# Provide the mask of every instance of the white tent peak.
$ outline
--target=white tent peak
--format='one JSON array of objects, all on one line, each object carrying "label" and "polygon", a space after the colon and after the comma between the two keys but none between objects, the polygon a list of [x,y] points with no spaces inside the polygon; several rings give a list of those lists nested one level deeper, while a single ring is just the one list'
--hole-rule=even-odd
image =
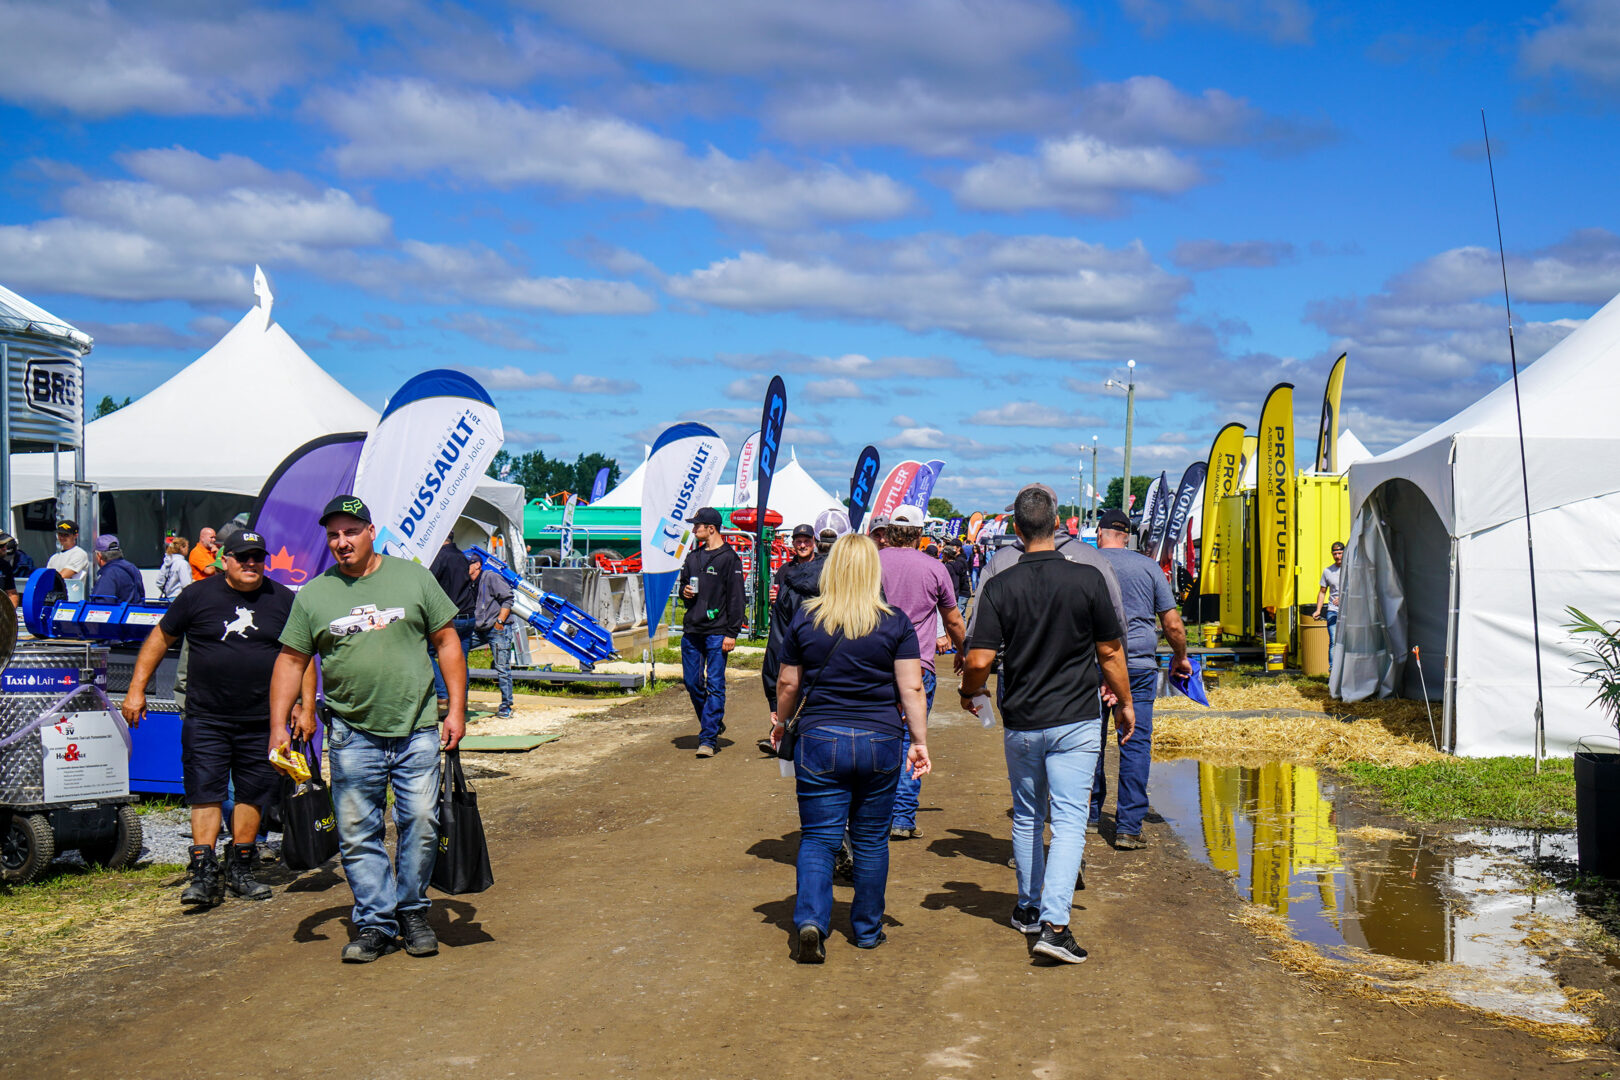
[{"label": "white tent peak", "polygon": [[257,263],[254,268],[253,285],[253,290],[257,300],[257,306],[262,312],[262,317],[266,330],[271,322],[274,297],[268,279],[261,267]]}]

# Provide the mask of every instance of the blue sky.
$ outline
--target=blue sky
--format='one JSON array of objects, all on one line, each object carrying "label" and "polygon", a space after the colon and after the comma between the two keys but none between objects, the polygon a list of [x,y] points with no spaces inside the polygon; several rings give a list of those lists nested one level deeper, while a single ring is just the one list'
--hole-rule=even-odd
[{"label": "blue sky", "polygon": [[820,0],[816,4],[723,0],[535,0],[504,6],[363,0],[273,6],[9,0],[0,7],[1,281],[94,335],[89,394],[140,395],[189,362],[249,307],[255,262],[273,278],[277,318],[321,364],[372,405],[421,368],[457,365],[481,377],[503,409],[512,450],[614,453],[629,467],[660,429],[682,418],[709,422],[736,444],[755,424],[768,377],[783,374],[793,406],[785,438],[823,485],[838,491],[867,441],[886,460],[945,458],[939,490],[963,508],[996,508],[1028,478],[1071,490],[1077,453],[1099,435],[1103,479],[1118,474],[1125,402],[1102,384],[1138,360],[1136,471],[1180,471],[1228,420],[1252,424],[1271,384],[1293,380],[1302,432],[1311,436],[1330,360],[1347,348],[1346,421],[1374,450],[1392,447],[1476,398],[1505,377],[1506,340],[1479,109],[1490,115],[1522,360],[1537,356],[1619,291],[1620,6],[1610,0],[1412,5],[1281,0],[1131,0],[1084,6],[1037,0]]}]

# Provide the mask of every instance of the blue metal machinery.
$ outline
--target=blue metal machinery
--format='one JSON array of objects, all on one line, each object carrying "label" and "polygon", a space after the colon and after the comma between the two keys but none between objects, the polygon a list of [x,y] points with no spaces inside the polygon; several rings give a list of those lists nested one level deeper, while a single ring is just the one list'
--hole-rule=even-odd
[{"label": "blue metal machinery", "polygon": [[513,610],[546,639],[574,657],[579,663],[582,671],[590,671],[596,663],[608,660],[617,655],[613,645],[612,635],[581,609],[564,598],[538,589],[499,559],[476,545],[468,549],[468,554],[476,554],[482,562],[484,572],[495,572],[514,589]]}]

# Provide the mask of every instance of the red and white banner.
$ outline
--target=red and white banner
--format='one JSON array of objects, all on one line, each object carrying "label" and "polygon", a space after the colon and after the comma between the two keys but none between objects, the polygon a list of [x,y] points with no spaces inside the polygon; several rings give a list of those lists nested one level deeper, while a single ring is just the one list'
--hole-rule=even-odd
[{"label": "red and white banner", "polygon": [[872,517],[880,516],[889,517],[903,503],[904,497],[923,465],[919,462],[907,460],[895,465],[881,486],[874,500],[868,520]]},{"label": "red and white banner", "polygon": [[754,475],[756,471],[761,432],[757,430],[744,441],[739,453],[737,470],[734,487],[734,505],[739,507],[748,506],[753,490]]}]

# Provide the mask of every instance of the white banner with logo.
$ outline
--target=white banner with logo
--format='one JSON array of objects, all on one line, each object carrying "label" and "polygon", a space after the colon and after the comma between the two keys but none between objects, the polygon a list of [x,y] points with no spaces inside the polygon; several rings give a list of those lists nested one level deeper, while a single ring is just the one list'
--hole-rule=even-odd
[{"label": "white banner with logo", "polygon": [[757,430],[744,441],[739,453],[734,490],[733,505],[739,507],[747,506],[753,491],[754,476],[757,466],[761,431]]},{"label": "white banner with logo", "polygon": [[723,439],[707,426],[695,423],[682,423],[669,428],[655,442],[645,467],[641,519],[643,579],[650,628],[659,624],[683,562],[692,545],[691,519],[698,509],[709,505],[730,455]]}]

